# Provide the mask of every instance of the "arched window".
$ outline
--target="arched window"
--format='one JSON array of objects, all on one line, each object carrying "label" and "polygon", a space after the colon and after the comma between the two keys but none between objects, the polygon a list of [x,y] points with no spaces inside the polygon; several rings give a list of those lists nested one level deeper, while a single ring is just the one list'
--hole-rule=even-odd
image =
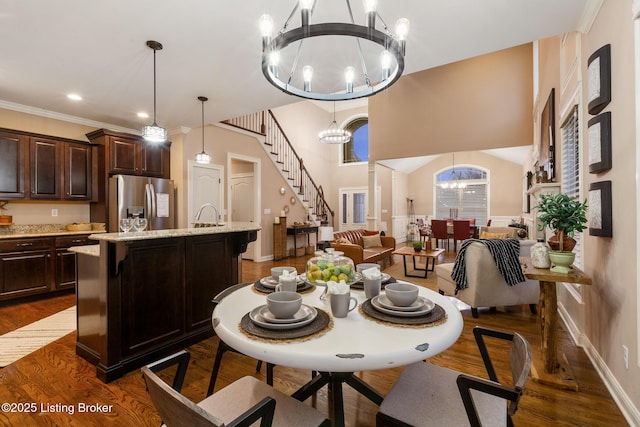
[{"label": "arched window", "polygon": [[351,132],[352,136],[351,140],[347,143],[343,145],[343,151],[342,162],[343,164],[368,162],[368,117],[362,117],[354,120],[345,126],[345,130]]},{"label": "arched window", "polygon": [[452,218],[476,218],[476,224],[485,224],[488,217],[488,184],[487,171],[482,169],[470,166],[456,166],[439,172],[436,176],[434,193],[435,197],[436,215],[437,219]]}]

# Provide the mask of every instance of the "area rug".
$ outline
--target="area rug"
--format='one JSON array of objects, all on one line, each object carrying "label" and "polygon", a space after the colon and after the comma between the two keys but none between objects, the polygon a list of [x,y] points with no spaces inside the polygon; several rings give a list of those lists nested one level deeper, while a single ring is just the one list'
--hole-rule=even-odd
[{"label": "area rug", "polygon": [[67,309],[8,333],[0,336],[0,367],[4,367],[40,348],[76,330],[76,307],[74,306]]}]

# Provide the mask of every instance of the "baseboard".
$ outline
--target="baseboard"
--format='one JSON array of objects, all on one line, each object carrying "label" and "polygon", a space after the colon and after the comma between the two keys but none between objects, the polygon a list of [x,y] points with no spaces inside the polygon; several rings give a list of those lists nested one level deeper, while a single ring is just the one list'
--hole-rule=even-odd
[{"label": "baseboard", "polygon": [[558,304],[558,312],[564,324],[576,345],[582,347],[597,373],[600,377],[628,423],[633,426],[640,426],[640,412],[626,393],[588,338],[579,329],[565,308],[562,304]]}]

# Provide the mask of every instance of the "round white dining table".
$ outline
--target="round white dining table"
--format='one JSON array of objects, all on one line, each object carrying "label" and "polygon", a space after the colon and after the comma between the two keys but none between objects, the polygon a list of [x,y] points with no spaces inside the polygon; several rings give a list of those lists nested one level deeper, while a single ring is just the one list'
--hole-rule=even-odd
[{"label": "round white dining table", "polygon": [[[320,336],[293,342],[280,342],[249,337],[241,330],[240,323],[243,316],[255,308],[266,303],[266,296],[247,285],[238,289],[226,296],[216,305],[212,317],[215,332],[227,345],[244,354],[272,364],[321,372],[325,381],[319,383],[320,375],[316,379],[316,386],[305,386],[293,396],[303,401],[325,383],[334,388],[334,425],[344,425],[342,402],[341,383],[346,382],[378,405],[383,398],[351,373],[359,371],[379,370],[402,366],[427,359],[449,348],[460,336],[463,326],[463,320],[459,311],[446,297],[419,285],[419,294],[444,308],[447,317],[445,323],[417,328],[391,325],[373,320],[363,316],[358,307],[343,318],[332,318],[333,327]],[[303,303],[331,313],[328,299],[320,299],[326,288],[318,285],[314,291],[302,293]],[[351,289],[351,293],[361,305],[366,299],[363,291]],[[339,379],[337,385],[332,382],[332,375]]]}]

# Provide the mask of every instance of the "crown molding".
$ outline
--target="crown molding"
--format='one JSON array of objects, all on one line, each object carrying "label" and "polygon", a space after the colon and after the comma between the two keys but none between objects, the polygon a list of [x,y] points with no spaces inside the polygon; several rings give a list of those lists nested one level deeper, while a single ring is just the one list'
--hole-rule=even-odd
[{"label": "crown molding", "polygon": [[97,128],[99,129],[104,128],[120,132],[138,135],[140,134],[140,129],[131,129],[111,124],[87,119],[43,109],[10,102],[6,101],[0,100],[0,108],[19,112],[48,118]]},{"label": "crown molding", "polygon": [[593,24],[605,0],[588,0],[588,1],[584,9],[579,23],[578,30],[586,35],[590,31]]}]

